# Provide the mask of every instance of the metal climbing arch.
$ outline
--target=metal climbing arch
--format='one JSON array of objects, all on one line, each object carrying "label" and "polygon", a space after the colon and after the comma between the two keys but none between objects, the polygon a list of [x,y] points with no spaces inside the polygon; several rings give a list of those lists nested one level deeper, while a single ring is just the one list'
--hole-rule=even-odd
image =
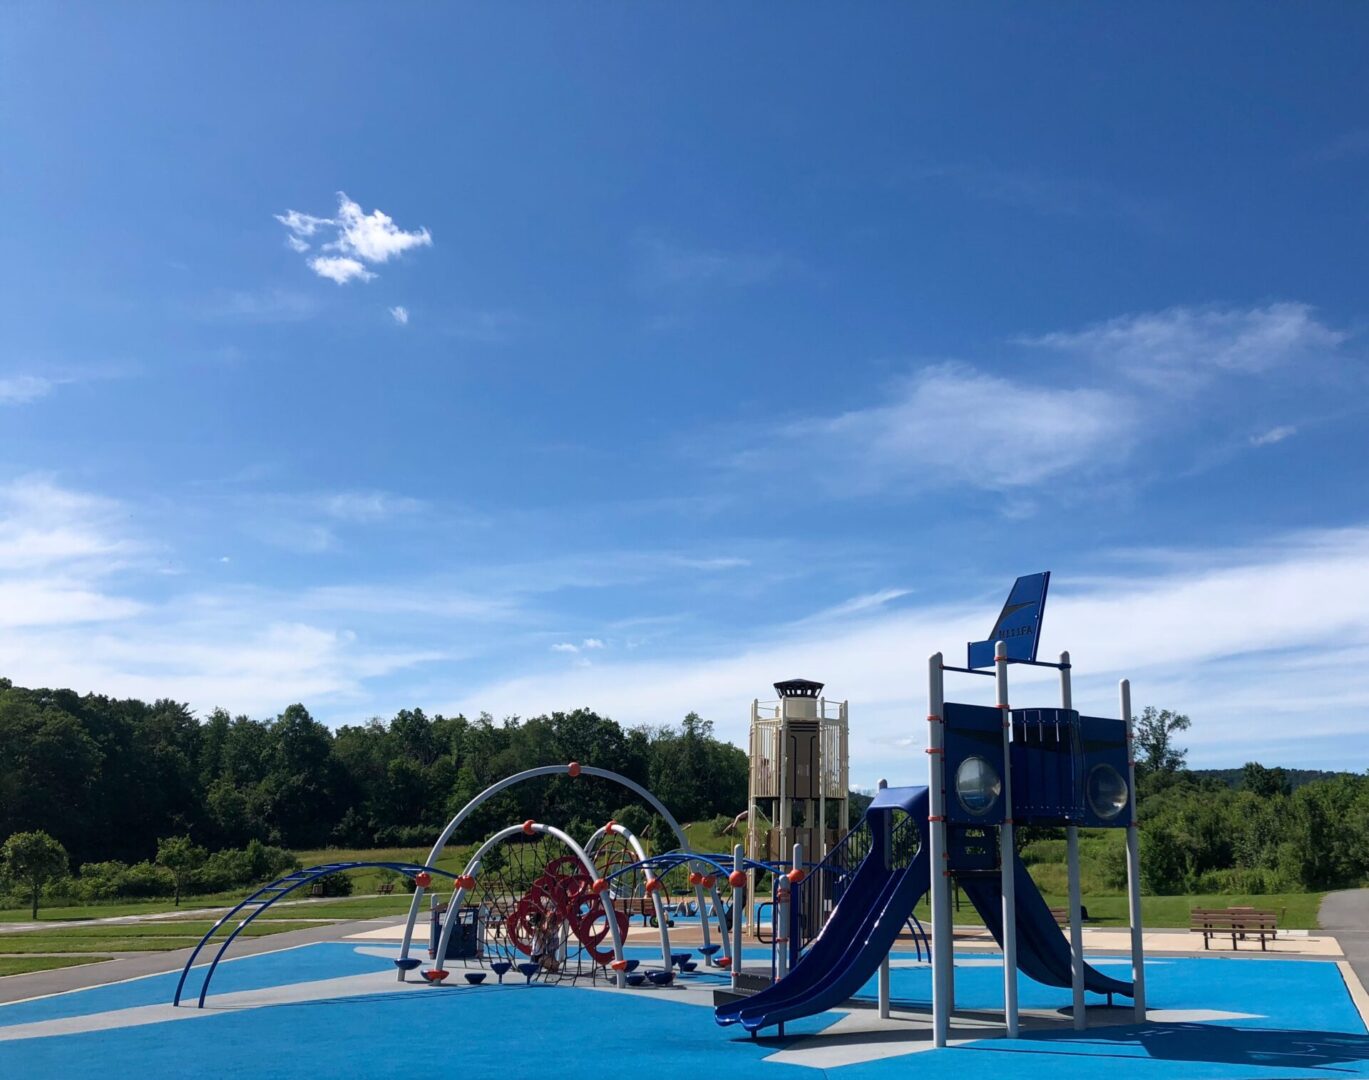
[{"label": "metal climbing arch", "polygon": [[332,862],[296,871],[259,888],[218,920],[195,946],[181,973],[173,1000],[173,1005],[180,1005],[187,978],[198,956],[218,931],[244,911],[249,912],[223,940],[209,965],[199,992],[197,1007],[203,1008],[211,980],[219,963],[234,940],[260,915],[278,901],[301,887],[330,874],[357,869],[376,868],[390,869],[410,877],[425,874],[454,879],[455,875],[448,871],[417,863],[375,862]]}]

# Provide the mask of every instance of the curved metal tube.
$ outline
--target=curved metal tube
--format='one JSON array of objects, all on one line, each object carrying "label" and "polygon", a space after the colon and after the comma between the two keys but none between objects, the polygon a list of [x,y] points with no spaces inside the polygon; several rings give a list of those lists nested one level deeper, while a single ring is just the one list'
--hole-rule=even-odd
[{"label": "curved metal tube", "polygon": [[[567,764],[537,767],[520,772],[497,782],[478,794],[449,821],[432,848],[427,860],[429,865],[436,863],[452,834],[469,815],[490,797],[518,783],[542,776],[570,774],[571,766]],[[577,773],[610,780],[626,787],[647,801],[665,820],[677,837],[682,848],[688,848],[688,837],[670,812],[650,791],[628,778],[612,771],[580,764]],[[418,887],[415,891],[406,923],[400,953],[400,960],[407,960],[424,890]],[[399,970],[399,980],[404,981],[405,974],[402,966]]]},{"label": "curved metal tube", "polygon": [[[565,844],[580,862],[592,880],[597,876],[597,870],[587,853],[574,839],[558,828],[540,823],[532,823],[531,831],[551,836]],[[458,886],[454,892],[443,921],[435,962],[439,967],[445,958],[452,929],[456,924],[455,916],[465,893],[464,887]],[[484,842],[470,858],[464,871],[464,876],[472,876],[478,871],[481,860],[490,849],[507,838],[527,830],[527,825],[513,825],[500,830]],[[608,915],[607,920],[612,941],[615,961],[624,960],[622,936],[615,917]],[[620,987],[625,985],[623,972],[615,969],[617,982]]]},{"label": "curved metal tube", "polygon": [[[594,832],[586,846],[586,851],[592,856],[602,838],[610,833],[623,836],[637,856],[639,864],[644,864],[648,858],[639,840],[629,829],[615,822],[610,822]],[[669,939],[667,915],[659,891],[653,891],[651,895],[653,899],[653,908],[659,926],[662,954],[663,970],[668,971],[672,970],[673,965]]]},{"label": "curved metal tube", "polygon": [[[450,872],[428,865],[369,861],[322,865],[295,872],[261,887],[229,911],[216,922],[193,949],[182,970],[173,999],[173,1005],[179,1006],[185,982],[196,958],[217,931],[235,915],[250,905],[255,905],[255,909],[237,925],[220,946],[208,968],[199,994],[197,1007],[203,1009],[209,985],[218,964],[231,944],[247,925],[269,907],[301,886],[333,873],[366,868],[381,868],[394,870],[411,877],[420,872],[455,878]],[[257,902],[267,892],[275,894],[268,899]]]}]

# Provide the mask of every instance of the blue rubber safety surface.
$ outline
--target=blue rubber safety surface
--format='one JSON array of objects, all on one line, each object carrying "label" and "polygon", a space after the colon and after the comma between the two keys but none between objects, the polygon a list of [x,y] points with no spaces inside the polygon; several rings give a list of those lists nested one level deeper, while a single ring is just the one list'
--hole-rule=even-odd
[{"label": "blue rubber safety surface", "polygon": [[[466,1075],[518,1077],[625,1067],[655,1075],[819,1077],[824,1071],[763,1059],[838,1021],[843,1013],[829,1013],[788,1024],[785,1037],[752,1041],[743,1031],[716,1027],[710,1009],[673,1000],[670,990],[611,994],[567,987],[521,985],[454,986],[235,1010],[137,1027],[0,1042],[0,1076],[300,1078],[323,1076],[411,1077],[434,1069]],[[1334,963],[1197,957],[1156,959],[1146,965],[1151,1009],[1237,1011],[1254,1017],[1206,1023],[1168,1023],[1027,1034],[1018,1040],[986,1039],[961,1047],[828,1068],[826,1074],[854,1080],[915,1076],[919,1080],[960,1080],[973,1073],[1038,1080],[1117,1080],[1369,1078],[1369,1038]],[[216,975],[213,995],[369,972],[393,972],[389,958],[360,953],[353,944],[324,943],[226,962]],[[0,1007],[0,1027],[169,1001],[176,976],[154,977]],[[955,973],[958,1004],[965,1009],[1001,1009],[1002,973],[991,954],[965,953]],[[890,976],[895,1001],[926,1004],[930,987],[929,968],[895,966]],[[1070,993],[1020,979],[1023,1008],[1066,1007]],[[1099,969],[1126,976],[1125,962],[1103,958]],[[700,970],[682,980],[718,984],[722,977]],[[653,965],[652,949],[633,947],[645,967]],[[873,979],[861,993],[874,997]]]}]

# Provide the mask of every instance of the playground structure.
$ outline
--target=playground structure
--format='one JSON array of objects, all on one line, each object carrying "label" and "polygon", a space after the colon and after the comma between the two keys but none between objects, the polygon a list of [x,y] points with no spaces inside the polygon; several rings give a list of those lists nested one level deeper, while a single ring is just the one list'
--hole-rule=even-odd
[{"label": "playground structure", "polygon": [[[424,863],[335,863],[296,872],[259,889],[216,923],[187,960],[174,997],[178,1005],[193,963],[216,933],[245,911],[218,946],[198,991],[202,1008],[218,962],[247,925],[278,900],[324,875],[375,865],[409,875],[415,886],[395,967],[401,983],[424,962],[411,951],[425,895],[430,897],[430,967],[419,974],[435,986],[449,978],[448,960],[460,960],[466,981],[478,985],[491,970],[501,982],[515,968],[530,983],[605,979],[613,985],[665,987],[697,966],[690,954],[671,951],[669,888],[692,893],[702,938],[702,963],[729,975],[730,987],[718,995],[715,1019],[753,1033],[841,1005],[877,974],[879,1014],[890,1016],[890,952],[906,930],[931,959],[933,1045],[946,1046],[955,1000],[950,886],[957,883],[1003,951],[1005,1029],[1010,1038],[1019,1034],[1017,975],[1071,990],[1073,1027],[1087,1027],[1086,993],[1132,997],[1138,1022],[1146,1019],[1129,684],[1121,682],[1121,719],[1083,716],[1073,708],[1069,653],[1053,664],[1036,659],[1049,573],[1019,577],[988,641],[970,643],[965,667],[946,664],[940,652],[929,658],[929,781],[926,787],[880,787],[855,829],[847,830],[847,707],[829,716],[820,683],[799,679],[776,683],[779,705],[752,708],[748,842],[727,855],[694,851],[678,821],[651,792],[619,773],[574,762],[526,770],[493,784],[463,807],[441,832]],[[479,807],[514,784],[559,775],[602,779],[626,787],[649,805],[673,833],[679,848],[653,856],[623,824],[608,821],[582,843],[556,826],[530,820],[500,828],[476,848],[458,874],[436,868],[450,838]],[[1084,962],[1078,848],[1078,828],[1126,828],[1133,981],[1110,978]],[[1064,936],[1015,849],[1015,825],[1064,826],[1068,853],[1068,937]],[[1012,708],[1007,675],[1012,664],[1054,668],[1061,679],[1059,707]],[[946,672],[994,678],[993,706],[945,702]],[[660,963],[653,969],[623,951],[633,915],[650,917],[659,933]],[[754,933],[769,925],[772,957],[761,970],[743,971],[743,928],[749,914]],[[929,941],[912,912],[923,896],[930,896],[933,930]],[[751,903],[768,879],[770,919],[759,920]],[[445,902],[433,887],[439,877],[453,883]]]},{"label": "playground structure", "polygon": [[[780,700],[773,702],[752,701],[749,740],[749,784],[747,814],[747,856],[754,862],[783,862],[797,846],[820,862],[849,831],[849,738],[847,701],[829,703],[821,694],[825,684],[804,679],[791,679],[773,684]],[[809,906],[810,918],[821,914],[821,909]],[[753,933],[759,933],[760,923],[753,923]]]},{"label": "playground structure", "polygon": [[[877,973],[880,1016],[890,1016],[889,953],[917,903],[930,892],[932,913],[932,1002],[934,1046],[946,1046],[954,1004],[954,947],[950,893],[953,879],[972,902],[1003,951],[1005,1029],[1009,1038],[1019,1035],[1018,971],[1046,985],[1071,988],[1073,1027],[1086,1028],[1085,992],[1132,997],[1138,1022],[1146,1019],[1129,684],[1121,682],[1121,719],[1082,716],[1073,709],[1069,654],[1062,652],[1059,663],[1037,661],[1037,644],[1050,574],[1019,577],[987,642],[970,643],[966,667],[947,665],[939,652],[929,659],[929,785],[904,788],[881,786],[860,824],[809,876],[819,882],[843,870],[838,886],[808,890],[798,883],[788,900],[789,950],[784,977],[754,995],[725,997],[715,1011],[719,1024],[739,1023],[751,1033],[839,1005]],[[1078,841],[1078,827],[1127,828],[1132,983],[1114,979],[1088,966],[1083,957]],[[1069,936],[1066,940],[1015,848],[1015,824],[1064,826],[1068,836]],[[1008,670],[1013,663],[1054,668],[1060,673],[1061,706],[1047,709],[1012,709],[1009,699]],[[991,707],[944,702],[944,678],[947,671],[995,678],[996,700]],[[822,931],[805,943],[803,928],[820,921]],[[804,916],[814,903],[823,905],[823,919]]]},{"label": "playground structure", "polygon": [[[324,876],[359,869],[384,867],[411,878],[414,892],[396,965],[400,982],[424,962],[412,954],[413,939],[425,895],[431,894],[431,967],[420,973],[427,982],[438,985],[449,977],[446,961],[454,958],[494,972],[500,981],[515,968],[528,981],[555,982],[605,978],[619,986],[670,985],[676,969],[687,973],[697,966],[690,954],[671,951],[669,881],[675,879],[692,894],[703,941],[697,951],[707,966],[740,976],[740,922],[731,915],[744,909],[748,880],[758,874],[786,883],[789,866],[745,860],[739,847],[729,856],[690,851],[687,835],[669,810],[650,791],[616,772],[574,762],[526,770],[497,782],[471,800],[444,828],[424,863],[364,862],[329,863],[288,874],[256,890],[217,921],[195,947],[182,970],[172,1004],[180,1005],[191,969],[205,948],[224,930],[198,989],[197,1004],[203,1009],[213,975],[231,945],[253,921],[274,904]],[[554,775],[599,778],[624,786],[644,800],[666,823],[681,847],[652,856],[623,824],[609,820],[582,844],[558,827],[530,820],[498,830],[475,849],[459,874],[436,867],[452,835],[482,804],[514,784]],[[638,972],[642,959],[623,955],[628,926],[634,913],[650,917],[659,930],[660,968]],[[452,893],[444,903],[432,889],[439,878],[452,882]],[[485,976],[467,969],[466,980],[477,985]],[[730,890],[730,903],[724,903],[722,884]]]}]

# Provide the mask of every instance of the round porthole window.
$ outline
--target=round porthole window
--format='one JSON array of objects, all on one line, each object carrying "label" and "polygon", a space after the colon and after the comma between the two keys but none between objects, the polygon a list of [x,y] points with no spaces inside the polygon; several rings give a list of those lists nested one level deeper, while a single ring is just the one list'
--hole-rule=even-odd
[{"label": "round porthole window", "polygon": [[1086,783],[1086,792],[1089,804],[1094,813],[1104,820],[1111,820],[1117,817],[1127,806],[1129,795],[1128,784],[1119,772],[1110,764],[1098,764],[1090,771]]},{"label": "round porthole window", "polygon": [[970,756],[963,760],[956,771],[955,789],[958,800],[966,811],[975,816],[981,816],[989,812],[995,804],[1002,790],[1002,782],[1000,776],[990,763],[982,757]]}]

